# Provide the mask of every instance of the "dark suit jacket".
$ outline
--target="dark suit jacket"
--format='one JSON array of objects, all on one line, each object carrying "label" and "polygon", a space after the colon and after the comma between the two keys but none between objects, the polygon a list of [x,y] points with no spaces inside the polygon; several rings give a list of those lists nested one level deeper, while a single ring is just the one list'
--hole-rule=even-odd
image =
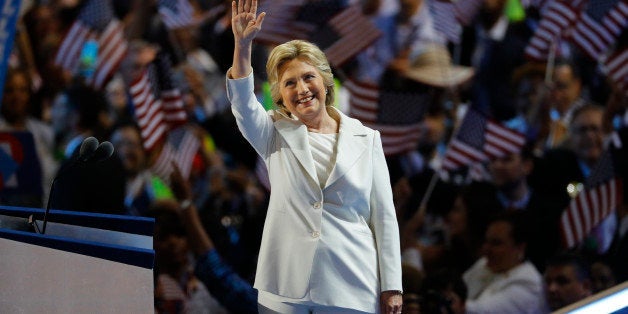
[{"label": "dark suit jacket", "polygon": [[461,64],[470,67],[473,54],[478,45],[484,44],[485,48],[481,63],[476,69],[476,73],[473,81],[471,99],[473,105],[484,113],[493,115],[497,120],[506,120],[515,116],[516,110],[512,97],[514,93],[511,84],[513,71],[525,62],[524,55],[524,50],[533,33],[526,23],[509,23],[504,39],[500,41],[489,40],[485,43],[481,43],[474,25],[464,28],[462,37]]}]

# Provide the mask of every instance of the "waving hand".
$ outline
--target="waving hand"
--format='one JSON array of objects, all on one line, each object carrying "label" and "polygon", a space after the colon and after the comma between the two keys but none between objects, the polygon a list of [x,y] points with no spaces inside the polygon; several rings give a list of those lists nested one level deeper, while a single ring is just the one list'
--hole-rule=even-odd
[{"label": "waving hand", "polygon": [[265,15],[264,11],[257,16],[257,12],[258,0],[238,0],[238,4],[235,0],[232,3],[232,28],[234,35],[235,42],[246,45],[252,41],[261,28]]},{"label": "waving hand", "polygon": [[234,36],[235,45],[234,50],[233,66],[229,74],[230,78],[240,78],[248,75],[252,71],[251,60],[252,42],[260,29],[265,16],[264,11],[257,16],[257,0],[238,0],[238,4],[235,0],[232,3],[232,29]]}]

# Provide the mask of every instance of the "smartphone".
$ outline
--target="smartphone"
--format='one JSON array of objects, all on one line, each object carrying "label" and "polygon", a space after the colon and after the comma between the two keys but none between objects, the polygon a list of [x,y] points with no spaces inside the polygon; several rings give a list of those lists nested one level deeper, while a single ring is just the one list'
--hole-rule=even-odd
[{"label": "smartphone", "polygon": [[80,75],[85,78],[91,78],[95,71],[98,52],[98,41],[91,39],[93,40],[87,40],[83,46],[81,52],[79,59],[79,67]]}]

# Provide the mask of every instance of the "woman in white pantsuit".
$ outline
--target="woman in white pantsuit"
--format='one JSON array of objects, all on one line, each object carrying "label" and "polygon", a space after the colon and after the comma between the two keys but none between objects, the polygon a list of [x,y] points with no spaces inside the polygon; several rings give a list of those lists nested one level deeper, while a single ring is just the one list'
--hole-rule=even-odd
[{"label": "woman in white pantsuit", "polygon": [[259,311],[265,313],[401,313],[402,295],[399,236],[389,177],[379,133],[366,127],[332,107],[334,91],[333,78],[328,61],[319,47],[304,41],[291,41],[274,48],[266,65],[273,99],[278,109],[266,112],[255,96],[251,60],[252,42],[262,25],[265,13],[257,14],[257,1],[241,0],[232,4],[232,25],[235,41],[233,66],[227,73],[227,92],[239,129],[267,165],[271,187],[271,193],[258,261],[255,286],[259,291]]}]

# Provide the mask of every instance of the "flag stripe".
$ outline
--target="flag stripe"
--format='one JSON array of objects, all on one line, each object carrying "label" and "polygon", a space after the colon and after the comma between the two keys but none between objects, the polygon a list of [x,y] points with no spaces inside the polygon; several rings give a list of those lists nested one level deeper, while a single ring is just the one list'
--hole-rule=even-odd
[{"label": "flag stripe", "polygon": [[598,61],[604,53],[613,45],[620,33],[626,26],[628,22],[628,5],[626,0],[620,0],[609,8],[608,11],[603,13],[603,17],[599,21],[591,16],[596,9],[597,4],[593,1],[589,2],[587,9],[581,16],[573,31],[572,38],[573,42],[591,58]]},{"label": "flag stripe", "polygon": [[535,60],[543,60],[548,57],[552,43],[556,40],[565,35],[567,30],[576,22],[578,15],[578,8],[582,1],[575,1],[569,2],[560,0],[551,1],[546,10],[542,12],[541,20],[538,27],[529,42],[524,51],[526,57]]},{"label": "flag stripe", "polygon": [[122,25],[114,15],[110,1],[96,0],[87,0],[62,42],[55,57],[55,64],[74,75],[78,72],[81,61],[81,55],[84,45],[90,40],[95,40],[99,43],[94,71],[85,78],[87,83],[99,91],[117,70],[127,50],[127,44]]},{"label": "flag stripe", "polygon": [[616,177],[608,181],[593,188],[586,189],[578,194],[578,196],[572,200],[567,208],[561,216],[561,231],[566,247],[572,247],[580,242],[585,236],[614,210],[617,205],[621,203],[623,198],[622,189],[622,181]]},{"label": "flag stripe", "polygon": [[525,136],[517,131],[511,130],[495,122],[484,118],[472,109],[469,109],[465,115],[456,133],[456,136],[450,140],[450,144],[443,158],[443,169],[450,171],[463,166],[468,166],[474,163],[481,162],[501,157],[513,153],[519,153],[525,142]]}]

